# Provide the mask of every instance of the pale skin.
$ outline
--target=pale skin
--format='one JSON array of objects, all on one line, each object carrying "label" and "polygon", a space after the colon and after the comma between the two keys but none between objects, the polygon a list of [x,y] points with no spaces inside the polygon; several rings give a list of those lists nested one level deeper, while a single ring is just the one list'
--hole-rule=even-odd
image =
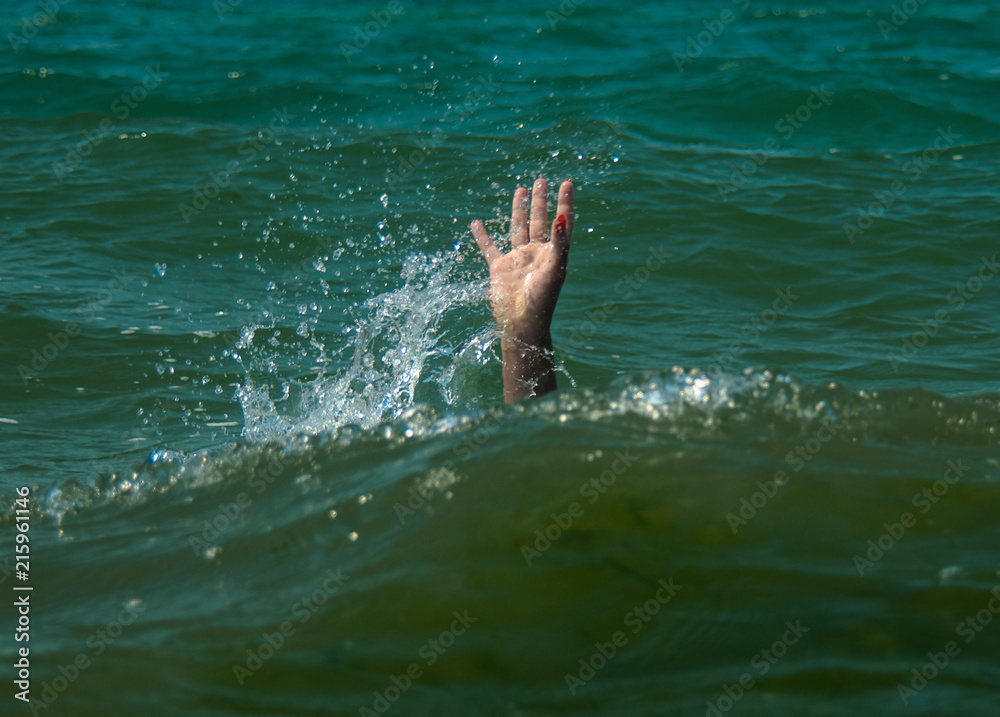
[{"label": "pale skin", "polygon": [[511,222],[511,250],[505,254],[500,251],[480,220],[471,224],[472,233],[489,267],[490,285],[488,296],[501,337],[504,395],[505,401],[510,403],[527,396],[539,396],[557,389],[550,327],[559,293],[565,278],[573,224],[573,189],[571,180],[565,180],[559,188],[556,217],[550,226],[548,219],[548,182],[542,178],[535,180],[531,194],[529,215],[529,191],[519,186],[514,195]]}]

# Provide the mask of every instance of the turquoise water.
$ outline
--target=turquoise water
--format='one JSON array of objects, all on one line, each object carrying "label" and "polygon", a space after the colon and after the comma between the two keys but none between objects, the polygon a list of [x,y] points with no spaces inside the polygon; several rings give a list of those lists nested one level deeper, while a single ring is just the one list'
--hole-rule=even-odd
[{"label": "turquoise water", "polygon": [[[105,2],[5,2],[0,13],[0,526],[0,589],[30,585],[30,642],[16,642],[16,608],[2,612],[2,675],[14,680],[18,647],[30,646],[30,706],[5,694],[4,714],[92,715],[883,715],[996,714],[1000,649],[996,507],[1000,504],[997,162],[1000,157],[1000,4],[985,2],[791,2],[541,3]],[[499,348],[484,299],[486,270],[466,227],[475,217],[502,234],[514,189],[538,176],[575,179],[577,213],[569,271],[552,326],[561,392],[511,407],[502,405]],[[14,566],[17,487],[30,488],[30,573],[19,581]]]}]

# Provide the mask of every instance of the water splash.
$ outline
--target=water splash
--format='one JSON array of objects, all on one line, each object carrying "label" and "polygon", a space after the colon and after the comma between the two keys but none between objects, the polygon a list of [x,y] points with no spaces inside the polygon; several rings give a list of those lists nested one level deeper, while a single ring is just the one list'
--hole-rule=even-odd
[{"label": "water splash", "polygon": [[[245,416],[244,437],[254,441],[276,440],[295,432],[318,433],[355,425],[367,431],[399,417],[419,404],[440,408],[476,402],[475,374],[487,370],[486,365],[495,360],[491,348],[495,335],[483,305],[484,281],[456,279],[458,260],[452,255],[412,254],[405,259],[401,273],[402,287],[372,297],[362,304],[352,325],[344,329],[348,344],[336,353],[348,357],[334,377],[321,374],[306,380],[284,379],[278,384],[265,378],[280,374],[279,362],[268,350],[255,354],[246,368],[247,378],[236,394]],[[253,345],[258,326],[246,328],[237,348],[245,351]]]}]

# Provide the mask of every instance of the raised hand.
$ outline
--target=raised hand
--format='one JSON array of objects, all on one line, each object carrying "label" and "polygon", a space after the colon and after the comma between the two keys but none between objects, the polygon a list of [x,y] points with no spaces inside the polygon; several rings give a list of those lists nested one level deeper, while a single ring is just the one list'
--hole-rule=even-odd
[{"label": "raised hand", "polygon": [[489,300],[502,337],[505,399],[510,402],[526,395],[540,395],[556,389],[550,327],[559,293],[565,278],[573,221],[573,190],[571,180],[565,180],[560,187],[556,216],[550,227],[548,221],[548,186],[545,179],[537,179],[534,184],[531,199],[530,216],[528,210],[528,192],[524,187],[515,190],[511,226],[511,251],[503,255],[478,219],[471,224],[472,232],[489,267],[490,277]]}]

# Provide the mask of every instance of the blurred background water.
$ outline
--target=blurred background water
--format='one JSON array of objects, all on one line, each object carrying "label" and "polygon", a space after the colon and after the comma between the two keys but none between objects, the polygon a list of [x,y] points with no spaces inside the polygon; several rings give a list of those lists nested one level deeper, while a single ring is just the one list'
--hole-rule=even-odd
[{"label": "blurred background water", "polygon": [[[993,2],[495,2],[7,1],[0,7],[0,502],[2,586],[31,585],[31,707],[5,695],[7,710],[59,715],[698,715],[995,714],[999,680],[997,508],[1000,504],[997,162],[1000,157],[1000,5]],[[569,273],[553,326],[561,393],[503,407],[498,347],[484,298],[486,270],[466,227],[477,216],[502,235],[514,189],[538,176],[575,179],[577,216]],[[31,487],[31,577],[19,582],[14,572],[15,488]],[[3,610],[3,675],[14,675],[16,612]]]}]

